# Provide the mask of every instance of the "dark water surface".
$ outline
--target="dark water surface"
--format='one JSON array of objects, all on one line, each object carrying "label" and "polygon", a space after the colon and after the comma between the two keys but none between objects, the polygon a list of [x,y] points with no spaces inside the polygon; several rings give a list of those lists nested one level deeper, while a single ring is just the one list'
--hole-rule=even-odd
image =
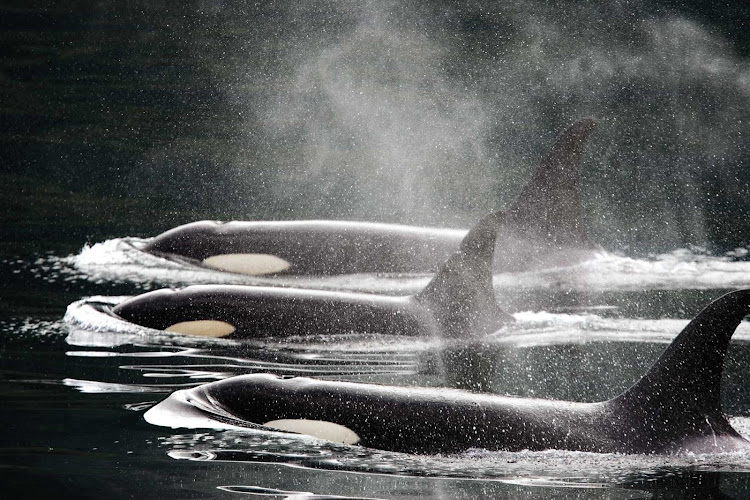
[{"label": "dark water surface", "polygon": [[[750,286],[749,148],[750,73],[747,13],[741,5],[704,9],[696,2],[429,2],[153,2],[4,2],[0,10],[0,214],[0,497],[103,498],[313,498],[317,495],[386,498],[749,498],[750,456],[633,457],[562,452],[493,453],[477,450],[454,456],[414,456],[337,445],[278,433],[157,427],[144,422],[143,413],[174,390],[236,374],[262,372],[403,385],[447,386],[506,394],[588,401],[611,397],[636,380],[692,315],[728,289]],[[395,338],[374,334],[244,343],[187,339],[117,324],[88,306],[162,286],[238,280],[228,275],[170,268],[133,250],[132,242],[195,219],[337,218],[463,227],[514,197],[552,137],[574,120],[588,114],[601,120],[584,157],[581,186],[588,233],[607,250],[597,260],[569,269],[496,276],[495,285],[506,309],[516,314],[518,326],[476,344]],[[742,434],[750,437],[750,325],[743,324],[731,346],[724,386],[724,407]],[[407,293],[424,286],[427,277],[358,276],[297,282],[270,278],[271,284]]]},{"label": "dark water surface", "polygon": [[[113,322],[87,305],[112,301],[158,284],[103,280],[95,274],[83,275],[71,257],[48,255],[1,262],[6,285],[2,295],[0,387],[3,402],[1,443],[3,488],[14,496],[41,494],[53,497],[164,497],[207,498],[243,495],[284,498],[301,492],[367,498],[473,498],[499,496],[506,498],[678,498],[743,498],[750,485],[750,457],[739,455],[706,455],[679,457],[598,455],[557,451],[512,453],[475,451],[449,456],[416,456],[349,447],[282,434],[243,430],[172,429],[153,426],[142,420],[144,411],[176,389],[237,374],[264,372],[391,384],[445,386],[516,395],[591,401],[612,397],[639,377],[686,321],[664,319],[665,304],[677,304],[688,313],[671,317],[687,318],[724,289],[590,292],[583,303],[575,294],[539,290],[540,309],[549,313],[517,312],[518,326],[477,343],[387,337],[375,334],[243,342],[196,339],[167,335]],[[741,432],[750,435],[750,397],[746,375],[750,360],[750,325],[740,326],[727,365],[724,392],[725,408]],[[640,319],[633,319],[620,308],[601,305],[640,301]],[[360,286],[377,288],[378,277],[359,277]],[[749,279],[741,262],[735,273]],[[216,282],[227,277],[217,272]]]}]

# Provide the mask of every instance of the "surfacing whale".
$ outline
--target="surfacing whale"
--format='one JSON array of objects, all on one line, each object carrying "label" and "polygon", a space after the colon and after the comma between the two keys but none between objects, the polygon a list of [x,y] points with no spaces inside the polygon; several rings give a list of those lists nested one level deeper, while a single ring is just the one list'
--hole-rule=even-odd
[{"label": "surfacing whale", "polygon": [[732,427],[722,412],[720,400],[722,371],[730,340],[737,326],[750,311],[750,289],[728,293],[710,304],[686,327],[640,380],[622,394],[605,402],[581,403],[472,393],[453,389],[400,387],[318,380],[307,378],[286,378],[265,374],[238,376],[176,392],[147,412],[144,417],[152,424],[179,427],[194,422],[198,428],[215,424],[252,427],[260,425],[270,429],[307,434],[344,443],[396,451],[419,453],[448,453],[474,448],[511,451],[556,449],[604,453],[651,454],[705,453],[750,451],[750,443]]},{"label": "surfacing whale", "polygon": [[464,238],[459,248],[445,263],[425,289],[415,295],[406,297],[287,288],[232,285],[203,285],[153,291],[125,300],[113,308],[114,314],[130,322],[147,327],[198,336],[243,338],[350,333],[354,332],[405,335],[429,335],[456,336],[479,335],[494,331],[513,318],[498,307],[492,285],[492,263],[498,227],[502,225],[504,213],[498,212],[483,217]]},{"label": "surfacing whale", "polygon": [[[289,274],[306,274],[319,275],[386,272],[435,272],[450,255],[458,249],[467,231],[370,222],[305,220],[301,221],[200,221],[177,227],[156,237],[142,249],[146,252],[169,259],[226,271],[252,275]],[[578,183],[580,158],[584,144],[595,124],[592,118],[584,118],[575,123],[559,137],[532,175],[531,179],[515,202],[506,209],[507,216],[499,232],[499,242],[504,251],[496,256],[496,271],[522,270],[574,263],[589,257],[596,247],[587,240],[584,233]]]}]

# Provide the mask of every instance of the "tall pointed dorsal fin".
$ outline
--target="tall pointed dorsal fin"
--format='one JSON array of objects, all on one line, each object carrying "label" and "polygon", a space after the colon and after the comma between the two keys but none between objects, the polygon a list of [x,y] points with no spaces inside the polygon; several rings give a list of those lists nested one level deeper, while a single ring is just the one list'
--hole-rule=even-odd
[{"label": "tall pointed dorsal fin", "polygon": [[459,336],[486,333],[493,331],[514,318],[501,310],[497,304],[493,287],[493,259],[497,232],[504,219],[503,212],[496,212],[482,218],[469,232],[464,238],[458,251],[449,258],[430,282],[415,298],[426,306],[432,313],[437,322],[442,334],[449,336]]},{"label": "tall pointed dorsal fin", "polygon": [[725,358],[732,335],[745,316],[750,315],[750,288],[729,293],[712,302],[690,322],[644,376],[626,392],[609,402],[616,405],[621,411],[636,412],[649,415],[652,421],[659,421],[658,416],[686,421],[707,421],[721,418],[721,380]]},{"label": "tall pointed dorsal fin", "polygon": [[582,210],[579,192],[579,163],[585,143],[596,123],[593,118],[584,118],[577,121],[559,137],[533,173],[531,178],[519,196],[506,212],[506,229],[514,232],[528,239],[536,238],[550,240],[559,245],[590,245],[585,237],[582,219]]}]

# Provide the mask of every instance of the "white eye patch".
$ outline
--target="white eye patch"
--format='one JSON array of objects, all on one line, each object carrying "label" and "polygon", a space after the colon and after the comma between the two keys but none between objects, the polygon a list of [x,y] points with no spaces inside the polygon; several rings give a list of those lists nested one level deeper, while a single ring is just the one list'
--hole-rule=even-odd
[{"label": "white eye patch", "polygon": [[360,437],[352,430],[342,425],[331,422],[325,421],[302,419],[282,419],[268,422],[262,425],[280,430],[303,434],[334,442],[352,445],[356,444],[360,441]]},{"label": "white eye patch", "polygon": [[277,256],[268,254],[237,253],[235,254],[225,254],[215,255],[206,258],[201,262],[208,267],[219,270],[249,275],[263,275],[277,273],[291,268],[291,263]]},{"label": "white eye patch", "polygon": [[193,321],[180,322],[172,325],[165,329],[165,331],[183,334],[203,337],[218,338],[226,336],[235,331],[235,327],[227,322],[215,320],[197,320]]}]

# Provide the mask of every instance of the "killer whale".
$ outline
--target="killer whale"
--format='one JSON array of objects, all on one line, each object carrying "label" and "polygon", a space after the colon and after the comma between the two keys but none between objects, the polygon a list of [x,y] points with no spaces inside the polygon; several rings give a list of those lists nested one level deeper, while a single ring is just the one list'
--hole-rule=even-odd
[{"label": "killer whale", "polygon": [[[369,222],[304,220],[300,221],[199,221],[177,227],[159,235],[143,247],[143,251],[169,259],[231,272],[254,275],[283,274],[322,274],[436,272],[447,258],[458,249],[467,231]],[[522,270],[577,262],[590,255],[597,248],[585,237],[578,186],[580,158],[584,144],[595,124],[592,118],[584,118],[576,122],[559,137],[533,173],[530,180],[517,199],[506,210],[506,218],[497,236],[504,252],[496,256],[496,271]]]},{"label": "killer whale", "polygon": [[492,285],[492,263],[498,227],[502,225],[504,213],[496,212],[483,217],[464,238],[458,251],[454,252],[424,289],[415,295],[398,297],[370,294],[241,285],[201,285],[153,291],[122,301],[111,310],[113,314],[129,322],[152,328],[193,335],[240,338],[349,333],[354,332],[408,335],[433,335],[451,336],[478,335],[495,330],[513,318],[498,307]]},{"label": "killer whale", "polygon": [[513,451],[556,449],[604,453],[645,454],[670,454],[750,451],[750,443],[732,427],[722,412],[720,400],[722,371],[730,340],[737,326],[750,311],[750,290],[739,290],[725,295],[711,303],[689,323],[640,380],[620,395],[604,402],[583,403],[480,394],[453,389],[400,387],[298,378],[284,378],[267,374],[238,376],[175,392],[146,413],[144,418],[152,424],[178,427],[197,423],[198,428],[215,424],[248,427],[262,426],[275,430],[303,433],[347,443],[395,451],[418,453],[450,453],[472,448]]}]

